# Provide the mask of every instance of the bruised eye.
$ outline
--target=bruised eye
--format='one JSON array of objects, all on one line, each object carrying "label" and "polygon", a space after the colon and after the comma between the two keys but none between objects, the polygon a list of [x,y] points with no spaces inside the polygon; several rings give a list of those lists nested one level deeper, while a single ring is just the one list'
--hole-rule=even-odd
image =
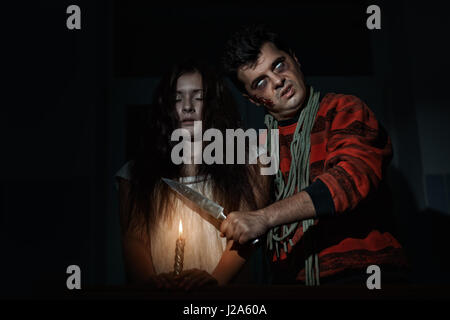
[{"label": "bruised eye", "polygon": [[257,82],[256,87],[257,89],[261,89],[265,87],[266,83],[266,81],[267,80],[263,79]]},{"label": "bruised eye", "polygon": [[285,63],[281,61],[282,62],[280,62],[275,66],[275,70],[279,71],[284,69],[285,65]]}]

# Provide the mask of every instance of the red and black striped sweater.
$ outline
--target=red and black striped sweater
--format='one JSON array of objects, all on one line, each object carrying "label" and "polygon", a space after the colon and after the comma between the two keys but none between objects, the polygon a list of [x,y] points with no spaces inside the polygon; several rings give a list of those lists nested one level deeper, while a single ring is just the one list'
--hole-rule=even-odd
[{"label": "red and black striped sweater", "polygon": [[[310,171],[310,185],[304,190],[310,195],[316,209],[317,217],[314,227],[310,228],[307,233],[311,232],[319,258],[321,279],[332,276],[344,271],[365,269],[369,265],[373,264],[402,269],[408,265],[401,246],[389,230],[390,213],[388,195],[384,186],[384,178],[387,167],[392,157],[392,147],[390,139],[386,132],[378,122],[373,112],[356,96],[329,93],[321,100],[311,136]],[[279,259],[273,252],[272,267],[274,274],[274,282],[298,280],[303,282],[305,278],[304,267],[305,252],[311,249],[305,245],[302,223],[300,223],[292,239],[294,246],[287,243],[288,255],[281,249]],[[279,122],[280,160],[280,169],[286,182],[289,174],[291,159],[290,146],[297,123],[298,117],[288,120]],[[284,280],[277,281],[277,277]]]}]

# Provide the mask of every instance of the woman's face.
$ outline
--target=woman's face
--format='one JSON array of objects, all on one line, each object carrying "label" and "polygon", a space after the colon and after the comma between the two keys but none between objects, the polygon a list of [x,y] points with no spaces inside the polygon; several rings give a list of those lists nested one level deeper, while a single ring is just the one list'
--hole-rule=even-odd
[{"label": "woman's face", "polygon": [[204,96],[202,81],[202,77],[199,72],[192,73],[184,74],[178,78],[176,88],[176,102],[175,106],[179,121],[179,127],[188,129],[192,137],[194,133],[194,121],[202,121],[203,105],[203,94]]}]

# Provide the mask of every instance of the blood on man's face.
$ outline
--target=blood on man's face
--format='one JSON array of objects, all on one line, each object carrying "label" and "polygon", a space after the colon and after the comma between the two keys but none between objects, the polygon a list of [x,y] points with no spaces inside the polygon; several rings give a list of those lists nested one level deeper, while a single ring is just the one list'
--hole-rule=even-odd
[{"label": "blood on man's face", "polygon": [[302,105],[305,99],[306,92],[306,88],[303,75],[300,70],[299,63],[287,53],[278,49],[272,42],[267,42],[261,47],[260,54],[255,65],[251,67],[247,66],[243,66],[238,69],[237,76],[239,80],[243,83],[250,99],[255,103],[259,105],[263,105],[267,110],[271,114],[278,120],[284,120],[293,116]]}]

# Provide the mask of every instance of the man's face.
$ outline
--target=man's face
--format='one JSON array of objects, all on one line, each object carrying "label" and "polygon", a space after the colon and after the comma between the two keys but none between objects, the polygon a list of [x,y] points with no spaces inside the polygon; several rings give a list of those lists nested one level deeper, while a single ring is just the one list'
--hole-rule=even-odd
[{"label": "man's face", "polygon": [[175,107],[178,117],[179,123],[179,127],[188,129],[192,137],[194,133],[194,121],[202,121],[203,105],[203,93],[202,76],[198,73],[188,73],[190,74],[185,74],[179,77],[177,81],[176,92],[176,100]]},{"label": "man's face", "polygon": [[250,100],[257,105],[263,105],[267,110],[271,114],[278,120],[284,120],[293,116],[302,105],[305,99],[306,89],[298,61],[285,52],[280,50],[272,43],[268,42],[261,47],[260,55],[255,66],[251,68],[247,66],[243,66],[239,68],[237,74],[238,78],[244,84]]}]

